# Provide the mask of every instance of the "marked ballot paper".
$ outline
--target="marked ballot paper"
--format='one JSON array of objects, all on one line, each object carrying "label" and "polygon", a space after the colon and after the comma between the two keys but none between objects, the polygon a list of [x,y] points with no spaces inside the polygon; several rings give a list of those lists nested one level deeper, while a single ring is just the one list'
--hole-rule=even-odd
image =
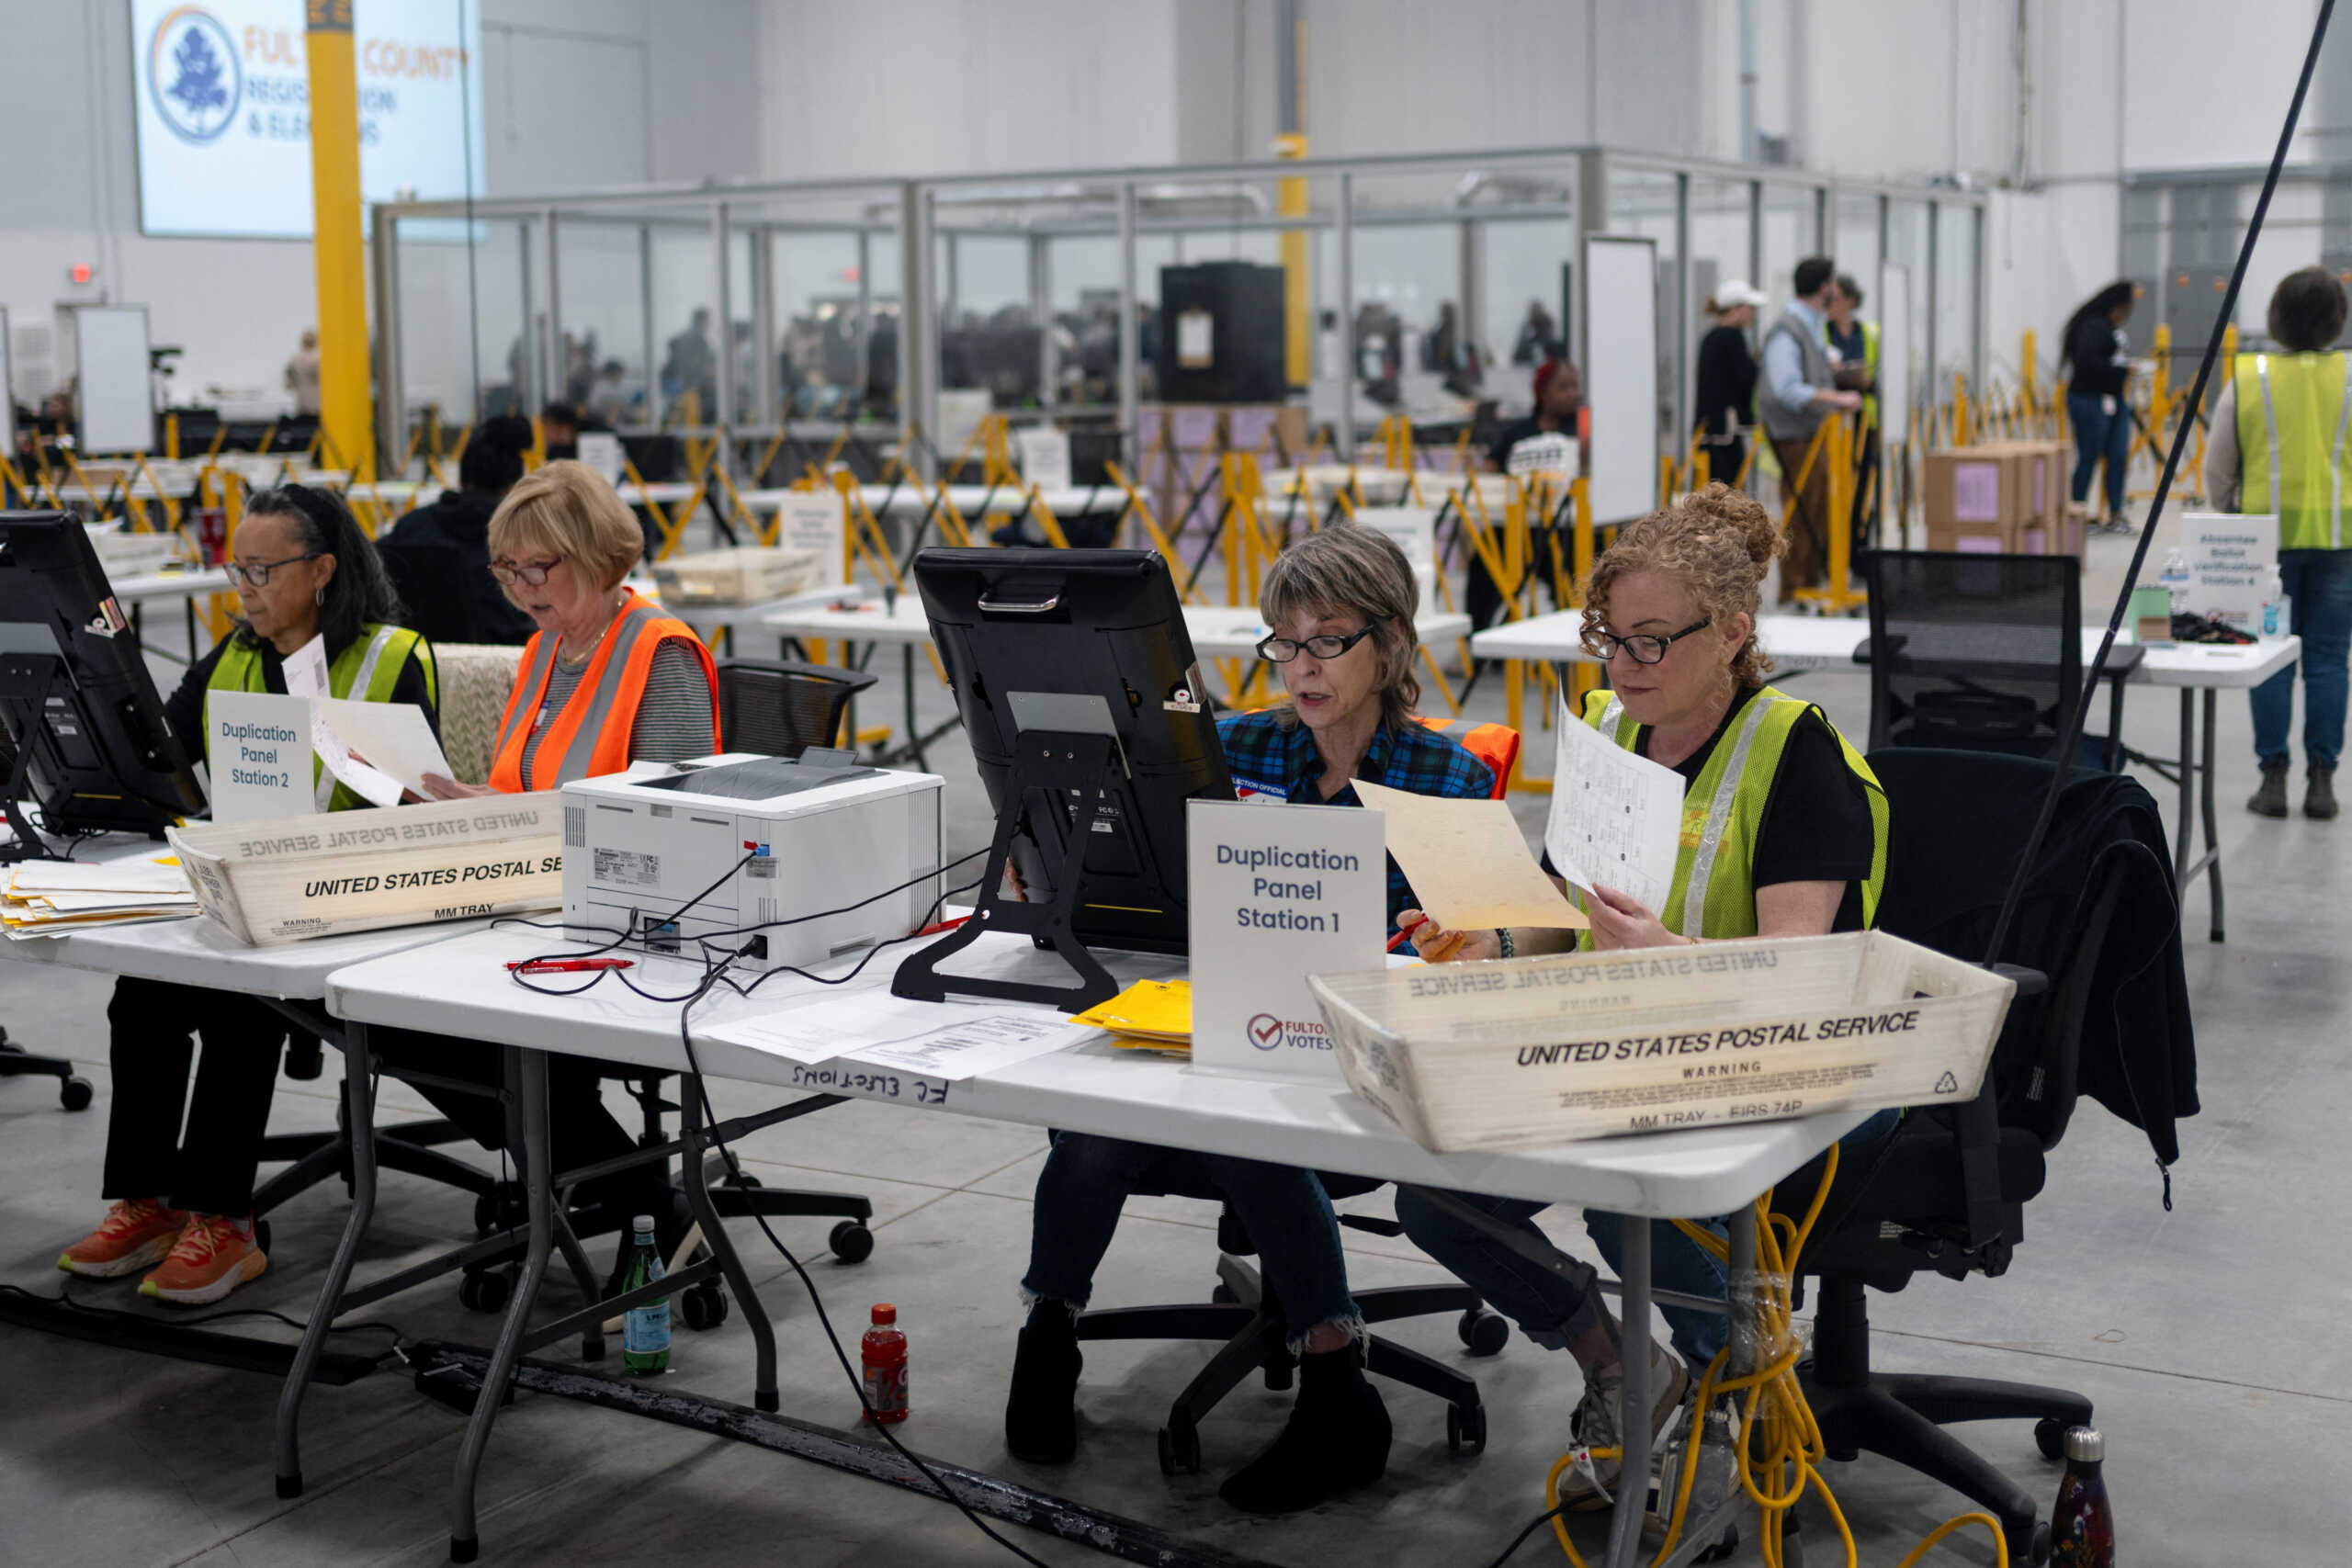
[{"label": "marked ballot paper", "polygon": [[1663,919],[1679,851],[1685,784],[1679,773],[1623,748],[1570,713],[1564,699],[1555,718],[1558,741],[1553,789],[1544,842],[1555,869],[1573,886],[1589,891],[1596,883],[1633,897]]}]

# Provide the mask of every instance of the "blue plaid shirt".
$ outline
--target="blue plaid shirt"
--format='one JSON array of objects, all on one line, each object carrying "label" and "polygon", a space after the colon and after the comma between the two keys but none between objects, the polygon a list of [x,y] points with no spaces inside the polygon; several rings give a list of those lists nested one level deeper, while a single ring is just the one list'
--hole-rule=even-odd
[{"label": "blue plaid shirt", "polygon": [[[1217,721],[1219,738],[1238,795],[1266,795],[1286,802],[1361,807],[1352,780],[1327,801],[1318,785],[1326,765],[1306,725],[1284,722],[1278,709],[1224,716]],[[1355,776],[1394,789],[1450,798],[1484,799],[1492,796],[1494,779],[1488,765],[1453,739],[1417,723],[1379,727]],[[1387,923],[1392,932],[1399,911],[1418,904],[1404,874],[1392,857],[1387,862]],[[1413,952],[1409,941],[1396,951]]]}]

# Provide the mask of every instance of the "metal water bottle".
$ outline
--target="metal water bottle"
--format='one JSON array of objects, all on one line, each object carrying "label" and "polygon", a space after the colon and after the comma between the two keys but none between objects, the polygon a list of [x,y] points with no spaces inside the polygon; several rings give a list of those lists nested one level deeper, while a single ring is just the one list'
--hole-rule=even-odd
[{"label": "metal water bottle", "polygon": [[2113,1514],[2103,1477],[2103,1438],[2097,1429],[2080,1426],[2069,1428],[2064,1437],[2065,1469],[2053,1507],[2052,1568],[2115,1568]]}]

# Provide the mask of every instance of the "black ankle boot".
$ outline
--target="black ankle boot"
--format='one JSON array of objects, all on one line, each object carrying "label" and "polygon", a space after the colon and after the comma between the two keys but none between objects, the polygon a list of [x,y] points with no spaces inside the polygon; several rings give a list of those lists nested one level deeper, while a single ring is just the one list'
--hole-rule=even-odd
[{"label": "black ankle boot", "polygon": [[1074,1394],[1082,1366],[1071,1310],[1058,1301],[1042,1300],[1035,1304],[1020,1336],[1004,1417],[1007,1449],[1017,1458],[1032,1463],[1055,1464],[1069,1462],[1074,1455],[1077,1438]]},{"label": "black ankle boot", "polygon": [[1252,1513],[1281,1514],[1307,1508],[1343,1490],[1378,1479],[1384,1472],[1393,1429],[1382,1398],[1363,1375],[1360,1348],[1352,1343],[1339,1349],[1299,1357],[1297,1399],[1284,1430],[1264,1453],[1221,1485],[1220,1495],[1232,1506]]}]

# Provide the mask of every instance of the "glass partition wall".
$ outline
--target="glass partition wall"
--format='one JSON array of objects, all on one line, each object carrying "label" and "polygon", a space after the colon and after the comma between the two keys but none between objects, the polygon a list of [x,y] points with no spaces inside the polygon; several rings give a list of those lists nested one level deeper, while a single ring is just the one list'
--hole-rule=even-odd
[{"label": "glass partition wall", "polygon": [[1136,461],[1156,405],[1187,386],[1190,305],[1170,319],[1162,285],[1221,288],[1205,263],[1256,268],[1234,281],[1261,305],[1279,288],[1279,331],[1282,363],[1269,401],[1295,404],[1317,450],[1353,457],[1400,413],[1428,460],[1448,464],[1474,426],[1526,410],[1535,367],[1582,344],[1575,273],[1583,234],[1632,232],[1653,240],[1659,262],[1659,452],[1685,459],[1694,353],[1716,288],[1743,277],[1770,296],[1758,331],[1787,299],[1796,261],[1826,251],[1871,293],[1882,261],[1909,268],[1923,410],[1982,371],[1982,197],[1580,148],[929,180],[724,186],[475,202],[390,204],[376,227],[381,438],[390,451],[435,450],[475,419],[565,401],[632,440],[715,456],[739,484],[784,482],[833,461],[871,479],[898,457],[928,474],[953,458],[984,412],[1092,433],[1091,448]]}]

